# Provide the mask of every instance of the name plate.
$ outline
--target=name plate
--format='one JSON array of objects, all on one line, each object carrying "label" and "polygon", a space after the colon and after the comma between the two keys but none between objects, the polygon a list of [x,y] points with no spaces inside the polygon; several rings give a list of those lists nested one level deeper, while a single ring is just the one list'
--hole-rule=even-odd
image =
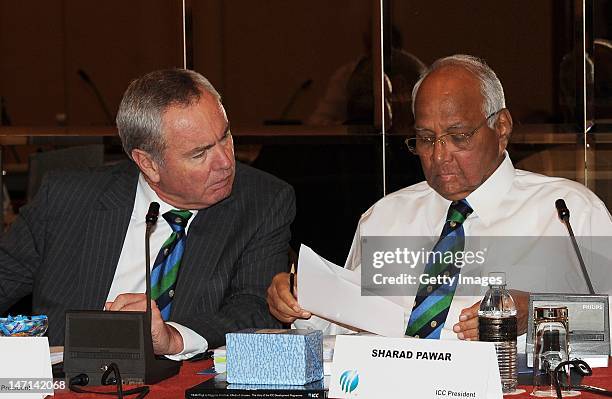
[{"label": "name plate", "polygon": [[54,384],[51,367],[49,346],[47,337],[0,337],[0,354],[2,354],[0,362],[0,398],[16,398],[20,399],[39,398],[54,394]]},{"label": "name plate", "polygon": [[340,336],[336,338],[330,383],[329,397],[338,398],[415,398],[450,399],[465,398],[488,399],[502,398],[501,382],[498,369],[497,359],[493,343],[460,341],[360,336]]}]

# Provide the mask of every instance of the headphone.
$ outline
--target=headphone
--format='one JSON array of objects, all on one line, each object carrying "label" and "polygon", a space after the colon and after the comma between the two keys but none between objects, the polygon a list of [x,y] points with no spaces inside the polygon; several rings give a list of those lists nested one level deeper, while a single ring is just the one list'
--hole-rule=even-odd
[{"label": "headphone", "polygon": [[101,378],[101,385],[105,386],[116,385],[117,389],[116,391],[105,392],[86,390],[79,387],[88,385],[89,381],[89,375],[82,373],[71,378],[68,385],[70,390],[77,393],[88,393],[104,395],[117,395],[117,399],[123,399],[125,394],[126,395],[140,394],[134,399],[143,399],[148,394],[150,390],[148,386],[144,386],[124,391],[123,389],[121,376],[118,367],[116,363],[109,363]]}]

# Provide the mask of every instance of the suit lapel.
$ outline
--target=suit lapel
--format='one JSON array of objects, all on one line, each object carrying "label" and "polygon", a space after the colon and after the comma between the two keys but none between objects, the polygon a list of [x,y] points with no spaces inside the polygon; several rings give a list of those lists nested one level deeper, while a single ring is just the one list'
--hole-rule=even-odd
[{"label": "suit lapel", "polygon": [[120,168],[112,173],[109,185],[102,193],[97,202],[93,204],[85,235],[82,265],[90,272],[82,274],[82,288],[87,295],[83,295],[86,301],[85,308],[93,309],[102,308],[107,297],[121,252],[133,209],[138,177],[138,170],[131,164],[127,167]]},{"label": "suit lapel", "polygon": [[232,244],[229,238],[236,226],[237,204],[233,195],[223,201],[213,206],[199,211],[188,230],[186,246],[179,274],[173,308],[173,314],[178,316],[192,312],[194,306],[198,306],[202,298],[216,293],[202,293],[200,288],[206,286],[219,264],[227,246]]}]

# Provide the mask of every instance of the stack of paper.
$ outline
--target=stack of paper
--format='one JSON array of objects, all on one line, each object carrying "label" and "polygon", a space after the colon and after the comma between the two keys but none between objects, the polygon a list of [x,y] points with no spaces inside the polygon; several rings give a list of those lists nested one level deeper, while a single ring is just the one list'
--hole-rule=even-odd
[{"label": "stack of paper", "polygon": [[222,346],[213,350],[213,356],[214,366],[216,373],[225,373],[226,371],[226,346]]},{"label": "stack of paper", "polygon": [[331,375],[331,365],[333,358],[334,349],[335,345],[336,337],[335,335],[326,335],[323,339],[323,357],[324,375]]},{"label": "stack of paper", "polygon": [[54,365],[63,362],[64,347],[62,346],[54,346],[50,347],[50,354],[51,364]]}]

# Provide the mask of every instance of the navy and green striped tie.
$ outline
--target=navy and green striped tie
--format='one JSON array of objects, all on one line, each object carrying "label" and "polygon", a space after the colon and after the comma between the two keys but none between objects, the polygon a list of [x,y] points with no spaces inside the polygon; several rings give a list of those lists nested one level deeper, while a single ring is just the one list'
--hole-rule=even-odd
[{"label": "navy and green striped tie", "polygon": [[465,199],[458,201],[453,201],[449,208],[447,219],[440,238],[432,250],[433,256],[426,265],[424,273],[428,278],[437,277],[438,284],[420,284],[405,334],[419,338],[439,339],[442,328],[446,320],[448,313],[458,282],[458,278],[452,279],[452,283],[448,282],[444,283],[440,276],[459,277],[460,270],[452,261],[448,263],[449,257],[444,255],[452,252],[452,259],[454,259],[457,252],[464,250],[465,238],[463,223],[473,211]]},{"label": "navy and green striped tie", "polygon": [[170,315],[177,279],[182,257],[185,247],[186,236],[185,229],[189,219],[192,215],[191,211],[174,209],[163,214],[163,218],[169,223],[173,232],[167,240],[163,244],[155,260],[151,274],[151,297],[155,300],[160,311],[164,321],[168,320]]}]

